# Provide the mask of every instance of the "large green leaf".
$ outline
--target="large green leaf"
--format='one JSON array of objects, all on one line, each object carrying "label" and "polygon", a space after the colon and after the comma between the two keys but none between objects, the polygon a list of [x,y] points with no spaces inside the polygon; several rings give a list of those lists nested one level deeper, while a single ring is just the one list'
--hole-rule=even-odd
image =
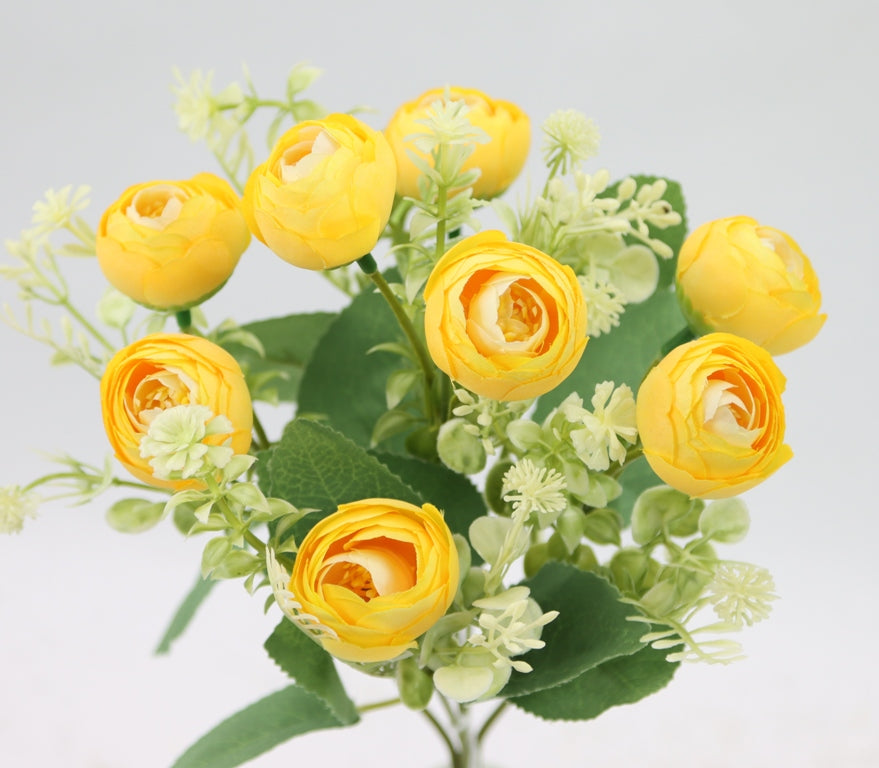
[{"label": "large green leaf", "polygon": [[280,400],[291,402],[296,401],[304,369],[318,343],[336,316],[332,313],[320,312],[292,315],[249,323],[242,328],[255,335],[264,347],[265,357],[258,355],[254,350],[237,343],[230,343],[225,346],[247,371],[249,375],[259,375],[269,371],[281,371],[286,377],[272,379],[269,386],[276,389]]},{"label": "large green leaf", "polygon": [[614,657],[632,654],[643,646],[639,638],[644,634],[644,625],[626,620],[636,610],[619,601],[620,593],[609,583],[593,573],[581,571],[567,564],[550,561],[532,578],[523,582],[543,611],[558,610],[560,615],[543,629],[542,639],[547,643],[544,648],[531,651],[523,658],[534,667],[530,673],[514,673],[501,695],[515,697],[560,685],[581,675],[586,671]]},{"label": "large green leaf", "polygon": [[350,724],[339,719],[320,697],[299,686],[291,685],[254,703],[225,720],[191,746],[174,764],[171,768],[233,768],[269,750],[294,736],[316,730],[342,726]]},{"label": "large green leaf", "polygon": [[330,326],[312,355],[301,381],[298,401],[300,414],[316,415],[360,445],[368,446],[376,420],[387,410],[385,391],[388,376],[400,367],[400,358],[392,353],[380,351],[369,354],[369,350],[382,343],[404,340],[397,321],[381,295],[367,289],[344,309]]},{"label": "large green leaf", "polygon": [[196,582],[187,594],[169,624],[155,651],[157,655],[168,653],[173,642],[183,634],[200,606],[210,593],[217,581],[209,579],[204,579],[199,576]]},{"label": "large green leaf", "polygon": [[659,651],[646,646],[636,653],[611,659],[589,670],[565,684],[511,700],[517,707],[543,718],[555,720],[584,720],[594,718],[611,707],[637,701],[663,688],[671,679],[679,664],[666,661],[669,650]]},{"label": "large green leaf", "polygon": [[348,725],[358,722],[359,718],[355,705],[348,696],[340,679],[331,656],[317,643],[287,619],[283,619],[268,638],[264,646],[269,655],[282,670],[295,681],[299,687],[320,698],[331,710],[341,723]]},{"label": "large green leaf", "polygon": [[557,387],[538,401],[535,419],[542,419],[570,393],[577,392],[587,403],[593,395],[595,384],[611,379],[618,385],[625,383],[636,393],[644,376],[660,355],[664,345],[682,331],[686,326],[674,293],[663,288],[641,304],[629,305],[621,318],[620,325],[611,332],[589,340],[584,353],[574,372]]},{"label": "large green leaf", "polygon": [[393,454],[376,453],[377,458],[395,474],[420,494],[422,501],[430,503],[443,511],[445,520],[452,532],[467,536],[470,525],[476,518],[486,514],[486,507],[481,494],[466,477],[449,469],[442,465]]},{"label": "large green leaf", "polygon": [[287,425],[280,441],[272,450],[266,465],[272,494],[302,508],[308,507],[331,512],[340,504],[367,498],[387,497],[421,504],[419,496],[386,466],[360,446],[325,424],[302,418],[296,418]]},{"label": "large green leaf", "polygon": [[328,426],[308,419],[296,418],[287,425],[280,441],[273,448],[259,470],[260,485],[264,493],[284,499],[298,507],[320,510],[322,514],[311,514],[302,519],[292,530],[299,541],[316,522],[335,511],[340,504],[371,498],[392,498],[416,504],[424,503],[419,495],[388,468],[363,448]]}]

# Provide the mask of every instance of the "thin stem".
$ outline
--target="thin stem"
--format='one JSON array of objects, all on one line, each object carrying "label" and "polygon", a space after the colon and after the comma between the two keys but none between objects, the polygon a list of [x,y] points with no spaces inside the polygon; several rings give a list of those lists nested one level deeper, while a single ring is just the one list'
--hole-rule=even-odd
[{"label": "thin stem", "polygon": [[115,352],[115,347],[78,311],[70,302],[66,297],[61,303],[80,324],[109,352]]},{"label": "thin stem", "polygon": [[481,745],[487,733],[507,707],[509,703],[509,701],[505,699],[498,705],[485,721],[478,732],[476,738],[477,745]]},{"label": "thin stem", "polygon": [[253,427],[257,440],[257,448],[261,450],[267,449],[271,446],[271,442],[254,408],[253,413]]},{"label": "thin stem", "polygon": [[424,387],[425,403],[428,421],[436,424],[437,416],[432,395],[434,376],[434,369],[432,361],[426,349],[408,315],[398,300],[387,282],[378,270],[375,261],[369,253],[357,261],[358,265],[376,286],[389,305],[417,357],[424,376]]},{"label": "thin stem", "polygon": [[357,709],[358,713],[363,714],[367,712],[372,711],[391,706],[401,703],[401,700],[398,696],[393,698],[384,700],[358,706]]},{"label": "thin stem", "polygon": [[450,737],[442,725],[429,710],[425,709],[421,711],[426,719],[430,722],[439,734],[445,743],[450,753],[452,761],[453,768],[464,768],[461,761],[462,757],[460,753],[456,748]]}]

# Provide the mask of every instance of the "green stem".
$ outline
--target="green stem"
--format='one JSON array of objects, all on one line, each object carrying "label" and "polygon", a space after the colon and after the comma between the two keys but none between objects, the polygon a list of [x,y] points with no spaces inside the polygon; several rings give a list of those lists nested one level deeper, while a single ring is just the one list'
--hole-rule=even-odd
[{"label": "green stem", "polygon": [[436,241],[434,260],[437,261],[441,258],[445,251],[446,229],[446,217],[447,191],[444,186],[440,186],[438,190],[437,209],[437,218]]},{"label": "green stem", "polygon": [[416,355],[424,377],[424,385],[425,403],[428,421],[435,424],[438,416],[435,408],[432,392],[435,373],[433,363],[412,322],[385,279],[378,270],[376,262],[370,253],[357,261],[358,267],[371,279],[387,302],[390,307]]},{"label": "green stem", "polygon": [[263,450],[267,449],[271,446],[271,442],[254,408],[253,413],[253,427],[257,441],[256,439],[258,449]]},{"label": "green stem", "polygon": [[398,696],[393,698],[358,706],[357,709],[358,713],[362,714],[401,703],[401,700]]},{"label": "green stem", "polygon": [[477,745],[480,745],[484,739],[487,733],[507,707],[509,703],[509,701],[505,699],[499,704],[485,721],[478,732],[476,738]]},{"label": "green stem", "polygon": [[463,757],[457,749],[443,726],[429,710],[425,709],[422,713],[426,719],[430,722],[439,734],[445,743],[450,753],[452,761],[453,768],[466,768],[462,761]]},{"label": "green stem", "polygon": [[78,311],[70,302],[66,297],[61,303],[75,319],[109,352],[115,352],[115,347]]},{"label": "green stem", "polygon": [[175,315],[178,326],[182,333],[192,333],[192,314],[190,309],[176,311]]}]

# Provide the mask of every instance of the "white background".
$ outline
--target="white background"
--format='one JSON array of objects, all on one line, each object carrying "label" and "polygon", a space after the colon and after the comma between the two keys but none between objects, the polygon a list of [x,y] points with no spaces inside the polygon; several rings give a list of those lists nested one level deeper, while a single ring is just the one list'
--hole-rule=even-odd
[{"label": "white background", "polygon": [[[617,708],[593,722],[550,725],[514,711],[488,741],[493,760],[503,766],[873,766],[879,764],[879,675],[877,671],[875,446],[876,419],[876,145],[877,5],[865,2],[546,2],[327,3],[154,0],[148,3],[34,1],[5,4],[0,23],[0,102],[2,110],[0,235],[15,238],[45,188],[84,183],[93,186],[91,221],[131,183],[216,169],[207,150],[176,132],[170,89],[172,67],[215,69],[218,85],[239,77],[245,61],[264,94],[278,92],[291,65],[306,60],[326,70],[311,93],[330,110],[368,103],[378,111],[365,119],[381,128],[398,103],[446,83],[476,87],[522,105],[536,126],[555,108],[579,108],[597,121],[604,137],[596,168],[667,175],[683,182],[692,224],[742,212],[792,234],[810,256],[821,279],[828,322],[815,342],[778,360],[789,381],[786,402],[794,460],[748,496],[753,522],[750,538],[728,554],[771,567],[781,597],[770,620],[742,636],[750,659],[730,667],[691,666],[681,670],[669,688],[635,706]],[[195,575],[202,542],[183,542],[169,524],[135,538],[115,533],[103,522],[104,503],[77,508],[46,504],[20,535],[0,538],[0,764],[14,768],[163,768],[215,722],[286,683],[260,648],[276,620],[236,584],[221,584],[169,658],[150,655],[163,627]],[[36,450],[64,451],[99,463],[106,452],[96,382],[75,368],[48,370],[48,350],[0,325],[0,485],[26,482],[51,468]],[[439,742],[421,719],[395,708],[369,715],[358,728],[303,736],[252,762],[260,768],[297,764],[385,766],[435,767],[443,762]],[[261,248],[252,248],[225,290],[205,307],[212,322],[339,306],[339,299],[321,277],[289,267]],[[105,286],[94,261],[72,264],[75,292],[93,303]],[[355,677],[351,686],[358,704],[392,694],[386,688]],[[0,298],[14,300],[13,287],[3,283]],[[538,138],[529,167],[538,174]]]}]

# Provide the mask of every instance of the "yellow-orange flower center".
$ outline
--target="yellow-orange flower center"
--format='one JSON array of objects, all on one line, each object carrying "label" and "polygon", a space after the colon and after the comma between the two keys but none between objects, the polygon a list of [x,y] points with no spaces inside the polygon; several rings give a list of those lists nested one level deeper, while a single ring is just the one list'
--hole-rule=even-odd
[{"label": "yellow-orange flower center", "polygon": [[749,380],[739,371],[731,369],[717,372],[709,376],[703,393],[704,421],[707,427],[730,442],[744,446],[752,445],[760,434],[761,412],[759,402],[753,395]]},{"label": "yellow-orange flower center", "polygon": [[178,218],[183,207],[183,203],[187,198],[186,193],[178,187],[168,184],[159,184],[139,190],[135,195],[125,212],[126,217],[133,222],[157,230],[161,230]]},{"label": "yellow-orange flower center", "polygon": [[499,352],[540,355],[552,341],[556,324],[538,283],[525,275],[495,273],[481,269],[470,279],[461,294],[461,301],[467,320],[467,332],[476,347],[482,354],[491,355]]},{"label": "yellow-orange flower center", "polygon": [[285,150],[279,161],[279,178],[285,183],[291,183],[309,176],[323,160],[331,155],[338,149],[339,145],[326,130],[322,129],[318,126],[309,126],[302,129],[298,141]]},{"label": "yellow-orange flower center", "polygon": [[396,594],[412,588],[416,584],[417,568],[415,549],[411,543],[394,540],[385,536],[363,541],[346,541],[333,546],[321,569],[318,581],[321,586],[336,586],[345,588],[366,602],[378,597]]},{"label": "yellow-orange flower center", "polygon": [[163,410],[179,405],[187,405],[197,402],[198,388],[195,382],[181,371],[171,368],[152,368],[152,372],[145,372],[145,375],[133,377],[133,383],[126,394],[125,406],[132,423],[137,424],[145,433],[151,423]]}]

